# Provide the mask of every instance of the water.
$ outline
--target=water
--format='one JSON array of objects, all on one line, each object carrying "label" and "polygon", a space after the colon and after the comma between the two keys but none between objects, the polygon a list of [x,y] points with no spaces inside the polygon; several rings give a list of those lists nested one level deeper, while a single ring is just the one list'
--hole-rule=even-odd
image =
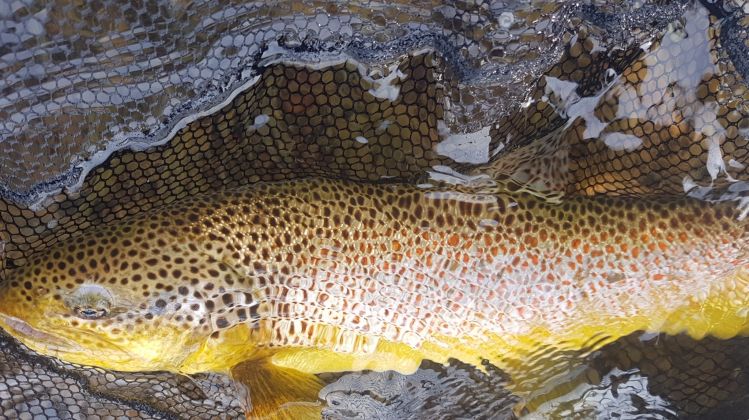
[{"label": "water", "polygon": [[[311,2],[275,7],[238,2],[220,7],[212,3],[148,2],[134,6],[107,3],[105,19],[96,8],[76,8],[66,2],[0,5],[1,61],[0,179],[6,199],[0,203],[0,233],[7,268],[23,265],[29,254],[93,227],[209,190],[256,182],[307,176],[330,176],[358,181],[468,184],[508,176],[551,200],[564,200],[565,195],[693,196],[704,200],[728,200],[747,207],[749,100],[745,80],[746,19],[737,5],[676,1],[664,5],[617,3],[595,6],[572,3],[499,1],[482,3],[350,4]],[[454,361],[448,367],[426,362],[416,374],[357,372],[322,376],[327,384],[317,398],[328,418],[512,418],[737,418],[747,411],[745,338],[695,340],[683,335],[635,333],[599,348],[571,351],[541,348],[527,368],[526,383],[512,385],[530,392],[522,400],[508,391],[511,378],[490,366],[486,372]],[[133,400],[132,390],[122,386],[101,397],[96,387],[86,383],[71,405],[102,398]],[[21,349],[5,355],[23,366],[34,361]],[[13,414],[32,409],[20,393],[14,395]],[[147,401],[143,413],[171,410]],[[0,382],[10,383],[12,373],[0,369]],[[113,374],[132,384],[139,375]],[[43,364],[37,374],[57,370]]]}]

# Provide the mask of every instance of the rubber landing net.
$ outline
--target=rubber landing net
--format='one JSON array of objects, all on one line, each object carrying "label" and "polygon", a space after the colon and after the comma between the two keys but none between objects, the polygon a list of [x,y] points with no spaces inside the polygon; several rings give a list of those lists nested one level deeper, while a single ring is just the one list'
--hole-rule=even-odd
[{"label": "rubber landing net", "polygon": [[[709,200],[733,200],[746,207],[749,115],[749,19],[739,2],[646,1],[640,2],[424,1],[382,2],[194,2],[177,0],[76,2],[0,1],[0,253],[3,271],[22,266],[30,254],[91,229],[205,191],[258,182],[313,176],[335,177],[364,182],[417,182],[436,168],[465,174],[491,160],[504,159],[503,174],[530,183],[557,178],[548,169],[567,168],[559,184],[541,185],[565,194],[690,195]],[[71,418],[101,416],[153,418],[239,416],[230,385],[216,390],[215,381],[158,373],[126,374],[70,365],[40,356],[0,334],[0,417],[14,418],[23,415]],[[485,413],[511,401],[495,378],[473,374],[462,376],[467,386],[493,390],[495,397],[461,406],[459,396],[443,398],[442,414]],[[679,411],[701,414],[729,397],[711,394],[711,403],[687,408],[688,392],[670,398]],[[468,369],[428,365],[412,381],[428,380],[433,373]]]}]

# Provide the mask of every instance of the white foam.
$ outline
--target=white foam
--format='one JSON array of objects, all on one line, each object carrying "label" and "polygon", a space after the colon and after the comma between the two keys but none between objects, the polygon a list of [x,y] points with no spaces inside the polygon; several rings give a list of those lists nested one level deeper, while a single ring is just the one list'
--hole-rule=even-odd
[{"label": "white foam", "polygon": [[498,21],[501,28],[506,29],[510,28],[514,22],[515,20],[514,14],[511,12],[505,11],[500,14]]},{"label": "white foam", "polygon": [[398,69],[399,62],[396,62],[393,66],[389,68],[389,74],[379,79],[373,79],[371,76],[375,74],[371,73],[365,76],[364,79],[372,83],[374,87],[368,91],[375,97],[381,99],[386,99],[392,102],[396,100],[400,94],[400,86],[395,79],[402,80],[407,76]]},{"label": "white foam", "polygon": [[254,120],[254,122],[251,128],[255,129],[255,130],[265,125],[270,120],[270,116],[263,114],[259,114],[261,115],[256,116]]},{"label": "white foam", "polygon": [[563,106],[571,103],[579,99],[578,95],[575,93],[578,86],[576,82],[565,81],[551,76],[544,76],[546,82],[545,89],[546,94],[554,93],[560,101]]},{"label": "white foam", "polygon": [[473,194],[456,191],[430,191],[425,193],[424,197],[433,200],[454,200],[468,203],[485,204],[496,204],[498,199],[495,195],[487,194]]},{"label": "white foam", "polygon": [[451,134],[443,122],[438,122],[438,131],[446,138],[435,146],[435,151],[440,154],[448,157],[459,163],[468,163],[479,164],[488,162],[490,156],[489,151],[489,147],[491,139],[489,126],[483,128],[476,132],[470,133]]},{"label": "white foam", "polygon": [[[549,76],[545,76],[546,83],[545,92],[547,94],[554,93],[558,98],[560,103],[557,109],[560,115],[568,117],[568,127],[578,118],[582,118],[585,122],[585,126],[584,139],[597,138],[606,127],[608,123],[602,122],[595,114],[595,109],[604,94],[606,94],[617,81],[616,77],[611,77],[610,82],[605,86],[595,95],[581,98],[576,92],[578,84],[574,82],[565,81]],[[554,106],[551,102],[550,105]]]},{"label": "white foam", "polygon": [[734,159],[729,159],[728,164],[730,167],[742,170],[746,168],[746,165],[745,165],[740,162],[739,162]]},{"label": "white foam", "polygon": [[698,186],[691,177],[687,175],[688,176],[685,176],[682,182],[683,186],[684,193],[688,193]]},{"label": "white foam", "polygon": [[438,182],[445,182],[450,184],[463,185],[475,185],[491,183],[493,182],[492,178],[485,174],[473,175],[469,175],[463,174],[447,166],[441,165],[437,165],[433,167],[433,171],[427,171],[431,179]]},{"label": "white foam", "polygon": [[356,141],[362,144],[366,144],[368,143],[368,139],[362,136],[358,136],[354,138]]},{"label": "white foam", "polygon": [[603,137],[604,143],[611,149],[615,151],[626,151],[631,152],[637,149],[642,145],[642,141],[639,137],[629,134],[617,132],[613,132],[609,133],[605,133]]},{"label": "white foam", "polygon": [[706,166],[708,172],[714,181],[720,173],[725,171],[725,163],[723,159],[719,141],[715,136],[711,136],[706,139],[708,150]]}]

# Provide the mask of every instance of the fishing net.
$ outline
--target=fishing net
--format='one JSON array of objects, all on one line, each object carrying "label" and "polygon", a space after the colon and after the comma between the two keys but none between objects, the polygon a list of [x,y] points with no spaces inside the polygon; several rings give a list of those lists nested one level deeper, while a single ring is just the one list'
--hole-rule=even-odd
[{"label": "fishing net", "polygon": [[[422,181],[436,171],[466,175],[492,160],[499,175],[567,194],[688,195],[746,205],[749,122],[749,92],[744,81],[749,74],[749,20],[745,6],[736,2],[649,1],[637,2],[440,1],[398,2],[241,2],[137,1],[28,1],[0,2],[0,244],[3,271],[22,266],[30,254],[91,229],[201,192],[264,181],[320,176],[371,182]],[[162,373],[125,374],[69,365],[31,353],[7,336],[0,336],[0,415],[10,417],[54,414],[61,417],[87,417],[93,412],[129,417],[187,417],[222,413],[233,418],[230,382],[225,390],[203,391],[199,381]],[[469,409],[472,414],[498,411],[491,401],[509,401],[493,377],[466,376],[476,389],[494,388],[496,397]],[[397,379],[403,388],[438,373],[450,377],[453,368],[425,366],[415,379]],[[414,417],[425,406],[457,411],[449,396],[435,407],[412,401]],[[677,412],[693,394],[663,396]],[[712,410],[717,404],[698,404],[695,415]],[[329,410],[330,416],[345,416],[357,410]]]}]

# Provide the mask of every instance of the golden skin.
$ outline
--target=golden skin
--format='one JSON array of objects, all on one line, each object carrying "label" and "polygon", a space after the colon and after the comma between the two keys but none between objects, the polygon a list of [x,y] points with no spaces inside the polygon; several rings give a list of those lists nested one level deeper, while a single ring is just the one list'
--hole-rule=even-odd
[{"label": "golden skin", "polygon": [[519,364],[543,344],[576,349],[605,333],[598,346],[638,329],[672,332],[685,330],[697,338],[710,333],[724,338],[746,332],[748,240],[747,221],[739,221],[735,203],[710,204],[690,199],[646,202],[624,198],[571,198],[557,205],[526,193],[436,188],[426,189],[408,185],[365,185],[326,180],[308,180],[248,187],[192,198],[60,244],[34,257],[29,265],[11,272],[0,290],[0,325],[33,349],[72,362],[125,371],[164,370],[187,373],[228,370],[244,360],[258,360],[308,373],[364,369],[414,371],[423,357],[444,362],[449,356],[477,365],[485,358],[511,373],[521,371]]}]

